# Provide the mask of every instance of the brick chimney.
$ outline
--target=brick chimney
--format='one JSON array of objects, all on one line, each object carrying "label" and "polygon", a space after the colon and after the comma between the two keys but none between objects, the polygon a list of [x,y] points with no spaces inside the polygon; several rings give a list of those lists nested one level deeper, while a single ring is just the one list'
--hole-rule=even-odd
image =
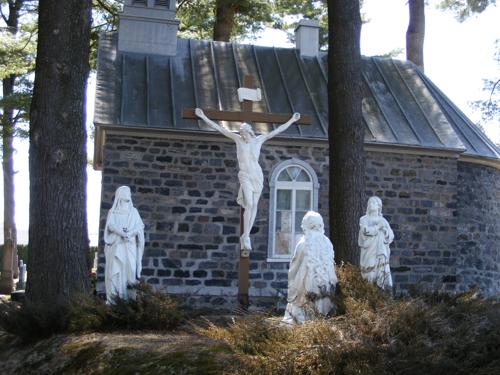
[{"label": "brick chimney", "polygon": [[175,19],[176,11],[176,0],[125,0],[123,10],[120,15],[118,45],[118,50],[124,52],[130,52],[159,55],[171,56],[176,54],[177,36],[177,32],[179,21]]},{"label": "brick chimney", "polygon": [[320,28],[318,20],[302,19],[300,21],[295,29],[295,35],[296,49],[298,49],[300,53],[300,56],[305,56],[314,57],[318,55],[319,49],[319,30]]}]

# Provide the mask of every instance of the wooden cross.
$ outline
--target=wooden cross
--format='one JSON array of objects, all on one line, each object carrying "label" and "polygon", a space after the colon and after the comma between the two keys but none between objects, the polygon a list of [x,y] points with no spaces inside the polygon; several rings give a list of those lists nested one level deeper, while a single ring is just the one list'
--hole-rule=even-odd
[{"label": "wooden cross", "polygon": [[[249,122],[270,123],[284,123],[289,120],[292,114],[276,113],[269,113],[253,112],[253,101],[244,99],[241,105],[241,112],[231,111],[222,111],[202,108],[207,117],[215,121],[225,121],[244,122],[251,123]],[[181,116],[186,119],[199,119],[195,114],[195,108],[184,109]],[[301,118],[295,123],[302,125],[310,125],[312,121],[310,116],[301,114]],[[245,75],[243,80],[244,88],[252,89],[253,84],[253,80],[251,76]]]},{"label": "wooden cross", "polygon": [[[267,113],[253,112],[253,101],[258,99],[254,98],[250,98],[255,91],[252,76],[245,75],[243,81],[243,88],[239,89],[251,94],[249,96],[242,95],[244,98],[241,103],[241,112],[212,110],[201,108],[210,120],[242,122],[281,123],[285,123],[291,118],[292,114],[274,113]],[[239,272],[239,277],[238,300],[240,307],[246,309],[249,305],[248,291],[249,287],[249,252],[243,249],[240,253]],[[182,114],[184,119],[198,119],[195,113],[195,108],[190,109],[184,109]],[[301,118],[295,124],[310,125],[312,121],[310,116],[301,114]],[[240,236],[243,232],[243,220],[244,208],[241,206],[240,217]]]}]

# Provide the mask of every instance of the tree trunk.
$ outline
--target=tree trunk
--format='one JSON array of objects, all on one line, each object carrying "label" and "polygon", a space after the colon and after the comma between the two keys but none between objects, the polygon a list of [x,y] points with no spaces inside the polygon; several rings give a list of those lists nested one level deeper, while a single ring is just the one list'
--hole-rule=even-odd
[{"label": "tree trunk", "polygon": [[216,0],[216,17],[214,26],[213,37],[213,41],[220,41],[229,42],[230,40],[234,24],[235,10],[234,6],[226,1],[222,0]]},{"label": "tree trunk", "polygon": [[30,149],[29,154],[30,176],[30,220],[29,235],[30,267],[27,288],[28,301],[37,304],[55,305],[67,304],[76,293],[88,292],[89,284],[86,257],[89,250],[86,211],[86,151],[85,102],[86,82],[88,75],[89,40],[91,16],[91,0],[39,0],[39,32],[33,97],[30,114]]},{"label": "tree trunk", "polygon": [[[16,237],[15,214],[14,191],[13,143],[13,109],[10,104],[6,103],[3,109],[2,124],[2,138],[3,152],[2,159],[3,179],[4,193],[3,197],[4,201],[4,250],[2,262],[2,274],[0,280],[0,293],[10,294],[14,287],[15,268],[18,266],[15,261]],[[14,88],[15,76],[11,76],[2,80],[3,90],[3,97],[6,98],[13,94]]]},{"label": "tree trunk", "polygon": [[423,50],[425,34],[425,0],[409,0],[409,23],[406,35],[406,52],[407,60],[411,61],[424,70],[424,63]]},{"label": "tree trunk", "polygon": [[[17,253],[17,231],[15,223],[14,179],[13,147],[14,129],[14,118],[12,105],[7,102],[4,106],[2,118],[2,162],[4,194],[3,193],[4,205],[4,252],[2,262],[2,275],[0,279],[0,293],[11,293],[14,286],[13,278],[16,278],[18,274]],[[9,1],[9,14],[6,22],[9,32],[15,35],[18,33],[19,25],[19,12],[23,4],[23,0]],[[6,99],[14,93],[15,82],[17,77],[16,75],[12,75],[2,80],[3,94],[3,98]]]},{"label": "tree trunk", "polygon": [[330,165],[329,196],[330,204],[329,208],[330,234],[334,244],[337,262],[342,261],[359,264],[359,250],[357,242],[359,227],[359,219],[362,214],[362,207],[365,200],[364,143],[364,127],[362,115],[360,38],[361,24],[359,0],[328,0],[329,33],[328,74],[329,126],[329,161]]}]

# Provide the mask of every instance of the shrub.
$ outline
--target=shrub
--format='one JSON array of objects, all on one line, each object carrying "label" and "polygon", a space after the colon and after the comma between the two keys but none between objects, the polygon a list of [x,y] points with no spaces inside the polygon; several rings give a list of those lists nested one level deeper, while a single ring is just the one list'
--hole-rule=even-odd
[{"label": "shrub", "polygon": [[94,264],[94,260],[98,249],[97,247],[91,247],[93,246],[89,247],[89,251],[87,254],[87,265],[89,272],[91,272],[93,268]]},{"label": "shrub", "polygon": [[136,292],[136,299],[130,299],[126,300],[115,296],[113,303],[110,306],[109,320],[108,325],[119,328],[136,329],[170,330],[179,326],[184,321],[184,315],[179,308],[178,302],[163,293],[162,291],[154,289],[151,285],[141,281],[142,282],[130,287]]},{"label": "shrub", "polygon": [[40,305],[36,306],[28,302],[21,304],[14,302],[0,302],[0,328],[9,333],[19,337],[24,341],[31,341],[47,337],[65,330],[67,325],[67,309],[61,306],[57,307],[50,305]]},{"label": "shrub", "polygon": [[61,306],[33,305],[28,302],[21,304],[11,302],[0,303],[0,328],[9,333],[20,337],[25,341],[36,340],[56,333],[92,331],[109,331],[119,329],[130,329],[135,330],[148,329],[165,331],[174,329],[184,322],[184,315],[178,307],[178,303],[170,297],[154,289],[145,282],[132,287],[136,292],[136,300],[115,298],[113,303],[108,305],[103,301],[95,297],[85,296],[77,296],[69,305]]},{"label": "shrub", "polygon": [[270,319],[257,315],[238,319],[228,326],[209,324],[207,328],[197,329],[199,333],[224,342],[239,359],[228,372],[239,374],[424,374],[428,375],[463,374],[487,374],[500,373],[500,304],[492,300],[478,299],[473,291],[456,295],[433,293],[424,293],[395,300],[391,295],[364,281],[356,267],[347,264],[337,268],[338,283],[336,296],[337,316],[313,321],[300,326],[284,327],[279,325],[276,318]]}]

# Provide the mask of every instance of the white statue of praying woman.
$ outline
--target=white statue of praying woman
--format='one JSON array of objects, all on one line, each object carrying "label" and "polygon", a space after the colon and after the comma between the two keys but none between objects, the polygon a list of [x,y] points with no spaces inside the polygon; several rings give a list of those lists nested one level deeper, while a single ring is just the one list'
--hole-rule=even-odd
[{"label": "white statue of praying woman", "polygon": [[288,302],[283,320],[284,323],[292,324],[296,323],[301,324],[310,319],[316,314],[327,315],[333,308],[333,297],[337,281],[337,277],[335,272],[334,251],[332,243],[324,234],[324,223],[320,214],[313,211],[308,211],[302,221],[303,235],[297,244],[290,265],[288,276]]},{"label": "white statue of praying woman", "polygon": [[366,214],[360,218],[360,229],[358,239],[358,243],[360,247],[360,265],[363,278],[372,283],[376,283],[381,289],[392,288],[392,281],[389,262],[390,258],[390,245],[394,238],[394,234],[388,222],[382,215],[382,202],[379,197],[373,196],[368,199]]},{"label": "white statue of praying woman", "polygon": [[104,249],[106,261],[105,268],[105,285],[108,304],[113,302],[113,296],[117,295],[121,298],[130,298],[127,288],[128,285],[137,283],[141,275],[142,265],[142,258],[144,250],[144,225],[137,210],[132,204],[130,187],[126,186],[121,186],[116,191],[113,205],[108,214],[104,234],[105,249]]},{"label": "white statue of praying woman", "polygon": [[263,143],[286,130],[291,125],[300,119],[300,113],[294,113],[290,120],[269,133],[256,136],[253,131],[251,125],[245,122],[241,125],[239,134],[232,132],[209,119],[200,108],[195,108],[195,114],[212,128],[218,131],[235,142],[237,150],[237,156],[239,167],[238,178],[240,183],[240,187],[237,200],[238,204],[244,208],[243,229],[243,233],[241,237],[241,246],[242,250],[251,250],[250,232],[255,220],[257,212],[258,204],[263,188],[263,174],[262,169],[259,164],[260,151]]}]

